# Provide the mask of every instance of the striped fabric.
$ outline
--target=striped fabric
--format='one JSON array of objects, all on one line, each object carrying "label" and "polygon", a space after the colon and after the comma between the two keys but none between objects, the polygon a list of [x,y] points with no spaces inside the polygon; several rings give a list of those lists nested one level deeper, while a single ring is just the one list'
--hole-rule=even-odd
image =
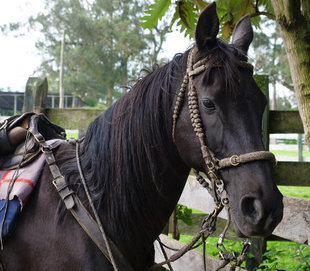
[{"label": "striped fabric", "polygon": [[45,163],[45,158],[43,152],[35,161],[28,165],[22,168],[20,168],[18,172],[15,172],[15,170],[0,171],[0,200],[5,200],[8,192],[8,188],[14,177],[17,173],[17,178],[15,182],[12,190],[9,196],[10,201],[15,197],[19,199],[21,206],[21,210],[24,205],[28,199],[35,185],[39,178],[41,172]]}]

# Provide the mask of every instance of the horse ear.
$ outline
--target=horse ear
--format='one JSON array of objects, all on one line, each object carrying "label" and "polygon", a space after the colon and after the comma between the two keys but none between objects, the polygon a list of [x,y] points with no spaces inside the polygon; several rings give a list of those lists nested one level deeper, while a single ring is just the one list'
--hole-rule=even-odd
[{"label": "horse ear", "polygon": [[199,16],[195,32],[195,38],[198,49],[201,50],[206,47],[210,49],[215,46],[216,37],[219,31],[219,21],[218,16],[216,10],[216,4],[217,3],[213,2],[206,7]]},{"label": "horse ear", "polygon": [[232,44],[233,44],[238,48],[247,53],[249,46],[251,43],[253,39],[253,31],[250,19],[250,15],[247,15],[242,18],[239,21],[236,26],[232,36]]}]

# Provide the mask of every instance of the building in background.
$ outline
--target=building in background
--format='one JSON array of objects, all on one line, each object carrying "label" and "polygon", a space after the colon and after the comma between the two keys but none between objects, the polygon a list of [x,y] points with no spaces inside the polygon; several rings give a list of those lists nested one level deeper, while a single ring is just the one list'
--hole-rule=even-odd
[{"label": "building in background", "polygon": [[[10,116],[18,114],[22,113],[24,98],[24,93],[22,92],[1,92],[0,90],[0,116]],[[64,95],[64,108],[73,107],[80,107],[88,105],[85,103],[77,97],[76,97],[72,95]],[[59,95],[57,94],[48,94],[47,99],[47,103],[46,107],[49,108],[58,108],[59,102]]]}]

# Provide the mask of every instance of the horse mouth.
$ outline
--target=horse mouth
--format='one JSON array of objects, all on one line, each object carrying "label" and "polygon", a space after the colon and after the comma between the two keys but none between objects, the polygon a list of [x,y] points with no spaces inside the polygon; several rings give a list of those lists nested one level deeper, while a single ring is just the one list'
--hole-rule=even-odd
[{"label": "horse mouth", "polygon": [[262,219],[259,223],[255,224],[249,223],[246,219],[242,218],[240,222],[233,218],[234,216],[232,215],[232,223],[234,227],[236,233],[238,237],[242,238],[257,237],[265,237],[270,236],[276,227],[280,222],[282,219],[282,213],[281,211],[278,215],[274,217],[271,213],[266,218]]}]

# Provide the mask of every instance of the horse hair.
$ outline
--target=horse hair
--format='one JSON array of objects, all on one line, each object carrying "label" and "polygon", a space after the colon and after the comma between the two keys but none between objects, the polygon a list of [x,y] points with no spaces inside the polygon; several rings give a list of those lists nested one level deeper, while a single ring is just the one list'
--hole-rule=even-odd
[{"label": "horse hair", "polygon": [[[124,95],[108,109],[91,123],[88,128],[81,149],[81,158],[82,166],[95,206],[99,211],[104,209],[104,216],[109,218],[109,232],[120,239],[118,243],[129,238],[129,236],[123,236],[122,232],[126,232],[125,228],[131,227],[146,235],[153,232],[152,225],[145,223],[152,220],[149,212],[141,212],[141,206],[153,206],[157,204],[152,194],[156,193],[163,196],[165,189],[165,184],[160,182],[162,172],[169,172],[173,178],[177,179],[181,177],[175,161],[181,161],[172,139],[172,116],[174,106],[173,102],[177,94],[187,67],[187,58],[189,51],[184,53],[175,55],[172,61],[151,72],[141,79]],[[236,61],[239,55],[234,53],[237,49],[218,40],[218,45],[204,54],[212,54],[210,65],[221,64],[221,71],[225,80],[227,89],[236,89],[236,80],[238,72]],[[79,186],[80,180],[78,176],[75,158],[63,165],[61,169],[71,186]],[[211,67],[205,73],[207,80],[211,80]],[[161,200],[169,204],[171,200],[162,196]],[[172,89],[172,84],[179,87]],[[153,239],[151,235],[148,239]]]}]

